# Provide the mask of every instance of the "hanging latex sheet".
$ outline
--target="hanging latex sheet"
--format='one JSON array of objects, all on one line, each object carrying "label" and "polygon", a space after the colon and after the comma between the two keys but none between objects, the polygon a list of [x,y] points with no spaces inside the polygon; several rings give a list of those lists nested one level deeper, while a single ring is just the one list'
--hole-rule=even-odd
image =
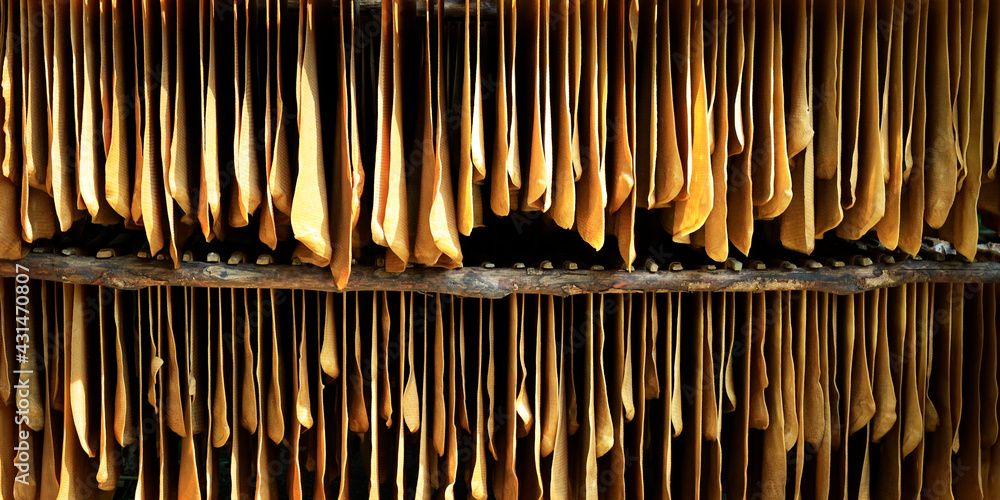
[{"label": "hanging latex sheet", "polygon": [[604,3],[578,0],[451,0],[428,6],[407,1],[314,3],[271,0],[141,0],[90,0],[75,4],[4,0],[1,84],[4,101],[0,228],[5,256],[17,257],[20,245],[72,233],[87,225],[117,225],[142,232],[150,251],[179,265],[185,251],[216,239],[259,242],[281,255],[288,244],[300,262],[329,267],[337,285],[346,286],[352,261],[384,261],[387,271],[402,272],[408,265],[458,267],[464,263],[464,249],[514,225],[520,236],[570,237],[600,251],[609,235],[623,267],[630,268],[648,242],[670,240],[700,248],[711,261],[725,261],[733,250],[746,255],[762,227],[759,243],[811,254],[826,234],[853,241],[873,236],[886,248],[915,256],[925,234],[946,239],[968,260],[975,259],[980,226],[997,227],[998,66],[991,34],[1000,14],[986,0],[907,2],[900,0],[807,2],[802,0],[704,1],[624,0]]},{"label": "hanging latex sheet", "polygon": [[[213,497],[228,488],[240,497],[294,497],[308,490],[337,497],[368,492],[371,498],[412,489],[422,498],[467,491],[477,496],[565,495],[591,499],[603,484],[623,498],[640,496],[650,489],[664,496],[830,496],[900,498],[944,489],[959,497],[989,495],[995,477],[997,394],[996,285],[913,284],[846,295],[796,291],[600,294],[564,298],[526,293],[490,300],[393,292],[317,292],[166,287],[129,291],[33,281],[27,308],[35,341],[60,354],[44,359],[14,357],[17,314],[5,308],[0,316],[7,368],[35,370],[27,421],[4,431],[27,433],[38,454],[18,495],[72,494],[69,485],[84,484],[103,492],[135,490],[143,498],[177,493],[187,498]],[[2,410],[13,418],[16,379],[0,380]],[[0,297],[7,301],[21,292],[13,279],[2,280]],[[4,491],[14,488],[14,467],[0,468]],[[138,467],[137,480],[121,478]]]},{"label": "hanging latex sheet", "polygon": [[495,134],[491,172],[491,207],[493,212],[500,216],[507,216],[511,209],[516,209],[518,205],[517,199],[521,184],[520,152],[518,138],[518,125],[515,70],[518,21],[516,4],[503,0],[497,3],[496,34],[496,43],[497,49]]},{"label": "hanging latex sheet", "polygon": [[460,103],[460,140],[459,175],[457,181],[457,219],[459,230],[463,235],[469,236],[473,228],[483,226],[483,189],[487,171],[483,114],[483,73],[482,62],[483,58],[482,43],[483,34],[482,5],[481,0],[476,0],[474,18],[470,11],[470,0],[466,0],[463,34]]},{"label": "hanging latex sheet", "polygon": [[402,270],[408,261],[411,247],[409,231],[407,200],[407,183],[405,179],[402,124],[403,112],[403,75],[402,46],[405,42],[404,35],[414,36],[407,29],[410,21],[402,11],[407,10],[404,2],[391,1],[382,3],[380,47],[378,65],[376,145],[373,189],[374,193],[371,226],[372,237],[375,243],[386,247],[386,269],[392,271]]},{"label": "hanging latex sheet", "polygon": [[[462,257],[458,236],[455,199],[451,177],[450,129],[448,125],[445,65],[446,61],[448,40],[444,31],[443,8],[440,3],[437,12],[426,17],[425,39],[422,63],[421,96],[417,130],[419,139],[414,142],[420,162],[419,208],[417,212],[416,234],[412,260],[416,263],[434,266],[461,267]],[[457,210],[468,211],[465,207],[461,206]],[[472,199],[470,195],[468,202],[471,208]]]}]

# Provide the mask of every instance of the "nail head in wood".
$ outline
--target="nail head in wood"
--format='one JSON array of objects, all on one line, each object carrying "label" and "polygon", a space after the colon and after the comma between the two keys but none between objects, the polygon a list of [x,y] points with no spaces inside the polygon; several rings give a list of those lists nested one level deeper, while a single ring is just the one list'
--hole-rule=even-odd
[{"label": "nail head in wood", "polygon": [[228,265],[233,265],[240,264],[245,262],[245,255],[240,251],[235,251],[229,258],[227,262]]},{"label": "nail head in wood", "polygon": [[645,261],[644,266],[647,271],[651,273],[655,273],[658,272],[659,266],[655,260],[651,258],[647,258]]},{"label": "nail head in wood", "polygon": [[872,265],[874,263],[869,257],[857,255],[853,257],[853,264],[857,266],[867,267]]}]

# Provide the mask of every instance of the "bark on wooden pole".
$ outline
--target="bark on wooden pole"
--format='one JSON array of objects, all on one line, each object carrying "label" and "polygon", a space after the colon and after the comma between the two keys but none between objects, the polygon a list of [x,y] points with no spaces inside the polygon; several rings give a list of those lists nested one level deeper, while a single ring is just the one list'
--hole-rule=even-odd
[{"label": "bark on wooden pole", "polygon": [[[971,263],[908,260],[900,263],[859,266],[783,269],[777,268],[733,270],[729,269],[650,272],[646,271],[542,269],[535,268],[513,269],[470,267],[455,269],[409,269],[402,273],[389,273],[380,268],[355,265],[346,290],[357,291],[371,290],[437,292],[477,297],[498,298],[514,292],[550,294],[564,296],[581,293],[660,291],[730,291],[753,292],[777,290],[808,290],[848,293],[915,282],[939,282],[962,283],[1000,282],[1000,262],[977,262]],[[271,265],[186,262],[177,270],[169,262],[126,256],[101,259],[83,256],[30,253],[18,261],[0,261],[0,276],[14,276],[16,264],[27,267],[30,278],[129,289],[165,285],[199,287],[306,289],[337,291],[329,269],[307,265]]]}]

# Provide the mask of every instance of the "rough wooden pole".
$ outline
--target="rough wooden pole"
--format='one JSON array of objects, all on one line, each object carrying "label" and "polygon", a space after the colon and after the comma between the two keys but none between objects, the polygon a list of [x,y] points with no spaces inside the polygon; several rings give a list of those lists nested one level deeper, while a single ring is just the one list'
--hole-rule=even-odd
[{"label": "rough wooden pole", "polygon": [[[354,266],[347,289],[354,291],[372,290],[438,292],[477,297],[499,298],[514,292],[550,294],[564,296],[581,293],[659,291],[730,291],[753,292],[776,290],[807,290],[848,293],[915,282],[939,282],[962,283],[1000,282],[1000,262],[979,262],[969,263],[908,260],[894,264],[875,264],[864,267],[855,266],[787,269],[773,268],[736,271],[730,269],[660,272],[605,270],[463,268],[453,270],[439,269],[411,269],[397,274],[366,266]],[[0,261],[0,276],[14,276],[16,263],[26,268],[31,279],[98,285],[123,289],[134,289],[164,285],[199,287],[274,288],[336,291],[329,269],[306,265],[298,266],[275,264],[264,266],[248,263],[231,265],[224,263],[187,262],[175,271],[169,262],[125,256],[100,259],[82,256],[31,253],[19,261]]]}]

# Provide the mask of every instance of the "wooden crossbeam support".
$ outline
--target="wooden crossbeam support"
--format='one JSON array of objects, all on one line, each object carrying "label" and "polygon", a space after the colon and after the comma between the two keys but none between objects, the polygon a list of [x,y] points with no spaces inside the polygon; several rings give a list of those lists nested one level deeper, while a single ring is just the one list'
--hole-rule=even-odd
[{"label": "wooden crossbeam support", "polygon": [[[582,293],[658,291],[722,291],[751,292],[785,290],[803,290],[849,293],[915,282],[940,282],[965,283],[1000,282],[1000,261],[968,263],[908,260],[895,264],[875,263],[865,267],[857,266],[784,269],[772,266],[759,270],[697,269],[666,272],[566,269],[512,269],[468,267],[453,270],[411,268],[402,273],[389,273],[380,268],[357,265],[353,267],[347,291],[403,291],[440,292],[472,297],[499,298],[515,292],[565,296]],[[329,269],[308,265],[297,266],[280,264],[258,265],[253,262],[236,264],[197,262],[186,262],[176,270],[169,262],[127,256],[98,259],[84,256],[32,253],[17,261],[0,261],[0,276],[14,276],[16,263],[26,268],[32,279],[132,289],[165,285],[194,287],[273,288],[337,291]]]}]

